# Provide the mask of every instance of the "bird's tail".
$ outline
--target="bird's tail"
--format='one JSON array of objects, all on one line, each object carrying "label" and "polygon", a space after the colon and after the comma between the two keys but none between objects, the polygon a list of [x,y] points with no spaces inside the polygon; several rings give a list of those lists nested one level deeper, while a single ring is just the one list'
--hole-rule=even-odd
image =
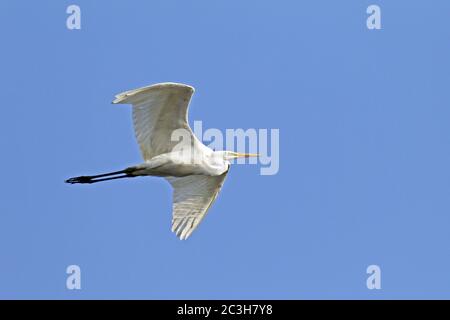
[{"label": "bird's tail", "polygon": [[132,168],[128,168],[123,170],[97,175],[89,176],[83,176],[73,177],[66,180],[64,181],[67,183],[74,184],[78,183],[85,184],[89,184],[110,180],[124,178],[135,177],[132,173]]}]

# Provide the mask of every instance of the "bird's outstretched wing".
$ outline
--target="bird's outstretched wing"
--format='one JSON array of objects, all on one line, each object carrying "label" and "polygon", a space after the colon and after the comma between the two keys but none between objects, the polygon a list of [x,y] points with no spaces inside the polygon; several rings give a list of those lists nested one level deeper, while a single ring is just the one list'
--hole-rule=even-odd
[{"label": "bird's outstretched wing", "polygon": [[205,216],[208,210],[216,198],[222,186],[228,171],[218,176],[194,175],[183,177],[166,177],[173,187],[173,206],[172,229],[181,240],[187,239],[196,228]]},{"label": "bird's outstretched wing", "polygon": [[113,104],[133,104],[133,120],[135,132],[144,160],[148,160],[159,154],[171,152],[179,141],[172,141],[172,133],[177,129],[186,129],[191,139],[191,143],[194,147],[199,148],[205,147],[194,135],[188,124],[188,108],[191,97],[194,92],[194,88],[187,85],[175,83],[161,83],[117,94]]}]

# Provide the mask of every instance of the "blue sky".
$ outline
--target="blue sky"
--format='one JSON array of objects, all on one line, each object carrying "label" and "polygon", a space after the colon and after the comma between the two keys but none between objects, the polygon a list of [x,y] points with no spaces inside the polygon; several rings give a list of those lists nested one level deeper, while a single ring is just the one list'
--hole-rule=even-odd
[{"label": "blue sky", "polygon": [[[1,1],[0,6],[2,114],[0,120],[1,176],[0,227],[0,298],[214,298],[276,298],[297,299],[320,298],[450,298],[450,99],[447,91],[450,78],[450,49],[448,21],[450,2],[442,0],[430,1],[209,1],[203,0],[181,1]],[[170,231],[171,188],[162,178],[143,178],[85,186],[63,184],[69,176],[115,170],[141,162],[131,123],[130,107],[109,104],[117,92],[164,81],[183,82],[197,87],[189,115],[191,121],[202,120],[205,128],[280,128],[280,171],[274,176],[260,176],[258,165],[233,166],[221,194],[204,221],[187,242],[179,241]],[[73,264],[81,266],[82,290],[66,290],[66,266]],[[66,29],[66,9],[71,3],[81,6],[82,30]],[[381,6],[382,30],[366,29],[366,9],[371,3]],[[382,269],[381,290],[366,289],[366,268],[373,263]]]}]

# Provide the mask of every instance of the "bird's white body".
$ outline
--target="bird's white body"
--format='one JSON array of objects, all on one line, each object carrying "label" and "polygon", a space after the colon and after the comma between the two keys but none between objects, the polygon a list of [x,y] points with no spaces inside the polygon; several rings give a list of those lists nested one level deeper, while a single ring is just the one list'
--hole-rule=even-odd
[{"label": "bird's white body", "polygon": [[134,167],[135,171],[132,172],[132,175],[140,176],[141,175],[160,176],[165,177],[169,176],[176,177],[182,177],[190,175],[195,175],[218,176],[228,171],[230,164],[230,162],[224,158],[222,152],[215,152],[208,148],[210,150],[198,157],[198,161],[194,161],[185,155],[181,151],[162,154],[154,157],[141,164]]},{"label": "bird's white body", "polygon": [[239,157],[257,156],[248,154],[242,154],[229,151],[214,151],[202,144],[195,136],[189,126],[187,116],[189,102],[194,91],[193,87],[187,85],[174,83],[161,83],[121,93],[115,97],[114,104],[133,104],[133,120],[136,137],[140,147],[144,162],[120,171],[93,176],[84,176],[67,179],[67,183],[90,183],[127,177],[146,176],[157,176],[164,177],[173,186],[173,207],[172,230],[182,239],[188,238],[204,217],[220,191],[230,166],[230,160]]}]

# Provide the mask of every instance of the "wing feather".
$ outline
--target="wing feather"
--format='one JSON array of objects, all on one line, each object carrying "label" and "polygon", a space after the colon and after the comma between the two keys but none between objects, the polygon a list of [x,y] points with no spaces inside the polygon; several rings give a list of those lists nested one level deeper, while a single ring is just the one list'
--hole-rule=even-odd
[{"label": "wing feather", "polygon": [[159,154],[171,152],[178,142],[171,139],[173,131],[181,128],[186,129],[197,148],[204,148],[203,144],[196,138],[189,126],[188,121],[188,109],[189,103],[194,92],[194,88],[187,85],[175,83],[161,83],[129,91],[118,94],[113,102],[115,104],[133,104],[133,121],[136,137],[140,147],[144,160],[148,160]]},{"label": "wing feather", "polygon": [[197,227],[202,220],[206,215],[208,210],[216,198],[224,182],[227,172],[218,176],[194,175],[183,177],[166,177],[173,187],[173,200],[172,231],[182,240],[187,239]]}]

